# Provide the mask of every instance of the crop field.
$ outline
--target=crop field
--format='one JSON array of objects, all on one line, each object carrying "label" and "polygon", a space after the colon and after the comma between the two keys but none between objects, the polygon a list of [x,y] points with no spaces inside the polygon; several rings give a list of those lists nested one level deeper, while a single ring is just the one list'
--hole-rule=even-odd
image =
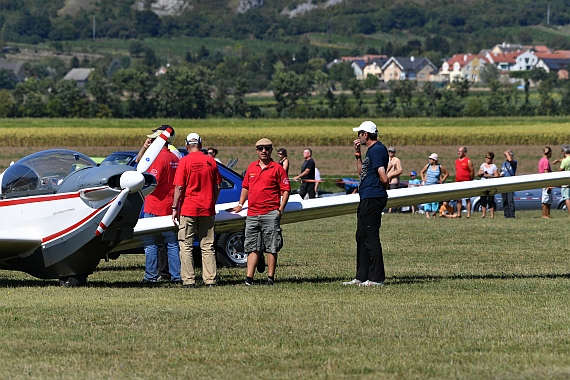
[{"label": "crop field", "polygon": [[381,288],[344,287],[341,282],[353,278],[355,268],[354,215],[284,225],[285,247],[280,254],[275,287],[258,286],[264,275],[256,274],[256,286],[247,289],[242,285],[245,269],[219,269],[220,287],[187,289],[172,284],[148,289],[140,284],[144,269],[143,255],[121,256],[118,260],[100,264],[86,288],[60,288],[55,280],[39,280],[18,272],[0,271],[0,331],[2,363],[0,378],[20,379],[103,378],[183,378],[190,374],[195,378],[234,379],[352,378],[365,379],[568,379],[570,365],[569,288],[570,275],[568,213],[554,210],[552,220],[542,220],[539,211],[517,213],[517,219],[426,219],[423,215],[385,214],[381,231],[388,284]]}]

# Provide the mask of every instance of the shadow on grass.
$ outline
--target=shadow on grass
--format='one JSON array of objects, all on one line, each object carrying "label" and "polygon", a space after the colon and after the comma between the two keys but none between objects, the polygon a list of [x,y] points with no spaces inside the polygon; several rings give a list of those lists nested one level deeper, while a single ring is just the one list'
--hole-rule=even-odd
[{"label": "shadow on grass", "polygon": [[[570,278],[570,273],[556,273],[554,274],[531,274],[527,275],[519,274],[497,274],[434,276],[405,276],[391,277],[387,279],[387,285],[393,285],[436,282],[448,280],[495,280],[524,279],[543,278],[547,279]],[[182,285],[165,282],[160,282],[156,284],[143,283],[139,281],[115,281],[111,282],[98,280],[88,282],[87,287],[92,288],[161,288],[184,289]],[[48,280],[36,279],[21,280],[13,279],[0,279],[0,288],[37,287],[41,287],[60,286],[59,281],[52,279]],[[294,284],[298,285],[303,284],[339,283],[348,279],[345,277],[301,277],[297,278],[276,278],[276,284]],[[239,286],[243,285],[244,281],[242,277],[231,276],[234,278],[222,278],[219,283],[219,287],[232,286]],[[266,279],[265,274],[257,274],[253,285],[262,285]],[[197,281],[197,288],[203,287],[202,281]]]}]

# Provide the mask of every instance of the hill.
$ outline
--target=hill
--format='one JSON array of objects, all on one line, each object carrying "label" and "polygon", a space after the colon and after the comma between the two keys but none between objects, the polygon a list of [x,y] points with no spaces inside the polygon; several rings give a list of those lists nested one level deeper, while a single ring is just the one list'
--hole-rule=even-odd
[{"label": "hill", "polygon": [[570,48],[567,32],[558,28],[570,23],[570,9],[564,0],[523,0],[516,2],[498,2],[490,0],[452,0],[448,1],[428,0],[271,0],[73,0],[24,0],[0,2],[0,35],[4,41],[31,43],[54,41],[82,40],[91,38],[140,39],[151,37],[182,37],[252,39],[287,42],[295,41],[306,34],[321,33],[329,43],[345,35],[357,44],[363,37],[377,42],[368,46],[376,50],[388,49],[398,43],[397,35],[404,35],[402,45],[411,50],[435,51],[444,55],[467,51],[474,52],[484,47],[505,41],[527,44],[540,43],[556,48]]}]

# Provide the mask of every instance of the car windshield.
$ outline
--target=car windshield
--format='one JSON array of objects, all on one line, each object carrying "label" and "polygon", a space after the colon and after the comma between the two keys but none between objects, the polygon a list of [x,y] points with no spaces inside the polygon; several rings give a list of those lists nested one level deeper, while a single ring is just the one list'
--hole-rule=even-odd
[{"label": "car windshield", "polygon": [[2,194],[31,191],[36,190],[51,190],[55,191],[67,176],[75,171],[83,168],[96,166],[95,162],[87,156],[75,151],[60,149],[55,149],[35,153],[16,162],[5,171],[2,177]]},{"label": "car windshield", "polygon": [[136,152],[115,152],[110,155],[103,160],[100,165],[104,166],[105,165],[127,165],[134,166],[134,161],[137,155]]}]

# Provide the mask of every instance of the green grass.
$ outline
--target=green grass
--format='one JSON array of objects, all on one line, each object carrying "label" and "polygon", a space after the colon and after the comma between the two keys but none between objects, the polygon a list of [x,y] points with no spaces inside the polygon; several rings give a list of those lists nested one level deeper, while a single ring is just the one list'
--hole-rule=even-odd
[{"label": "green grass", "polygon": [[539,211],[518,213],[516,220],[474,218],[457,220],[427,220],[421,215],[384,215],[382,234],[388,285],[379,289],[344,287],[339,283],[354,276],[354,216],[338,217],[284,226],[285,245],[277,272],[277,283],[273,288],[241,286],[244,269],[220,269],[221,286],[215,289],[200,288],[189,290],[170,285],[153,289],[140,287],[144,260],[139,254],[102,264],[86,288],[62,289],[53,281],[41,281],[17,272],[0,271],[0,300],[1,378],[180,378],[190,374],[197,378],[402,378],[439,378],[468,379],[491,378],[566,378],[570,375],[569,282],[568,213],[554,210],[552,220],[541,220]]}]

